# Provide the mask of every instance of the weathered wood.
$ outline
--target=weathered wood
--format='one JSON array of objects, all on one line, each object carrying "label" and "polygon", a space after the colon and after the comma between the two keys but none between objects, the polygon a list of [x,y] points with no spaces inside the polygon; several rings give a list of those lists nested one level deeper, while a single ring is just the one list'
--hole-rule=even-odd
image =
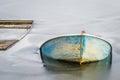
[{"label": "weathered wood", "polygon": [[0,20],[0,24],[32,24],[33,22],[33,20]]},{"label": "weathered wood", "polygon": [[0,29],[30,29],[31,27],[31,25],[0,25]]},{"label": "weathered wood", "polygon": [[0,50],[6,50],[18,41],[20,40],[0,40]]},{"label": "weathered wood", "polygon": [[[32,25],[33,21],[34,20],[0,20],[0,29],[30,29]],[[0,50],[6,50],[18,41],[20,40],[0,40]],[[8,32],[8,34],[9,34],[9,33]]]}]

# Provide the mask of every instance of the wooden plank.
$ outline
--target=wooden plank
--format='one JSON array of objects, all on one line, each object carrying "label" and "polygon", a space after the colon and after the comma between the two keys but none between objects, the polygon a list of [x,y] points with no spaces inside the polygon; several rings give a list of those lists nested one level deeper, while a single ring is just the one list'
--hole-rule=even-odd
[{"label": "wooden plank", "polygon": [[31,27],[31,25],[0,25],[0,29],[30,29]]},{"label": "wooden plank", "polygon": [[20,40],[0,40],[0,50],[6,50],[18,41]]},{"label": "wooden plank", "polygon": [[33,20],[0,20],[0,24],[32,24],[33,22]]}]

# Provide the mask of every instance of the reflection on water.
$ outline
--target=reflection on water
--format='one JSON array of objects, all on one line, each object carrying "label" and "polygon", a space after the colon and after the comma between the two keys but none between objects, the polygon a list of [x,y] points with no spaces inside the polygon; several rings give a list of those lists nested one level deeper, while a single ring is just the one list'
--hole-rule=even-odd
[{"label": "reflection on water", "polygon": [[82,68],[78,70],[71,70],[73,71],[69,70],[70,71],[66,70],[68,71],[63,71],[59,70],[61,71],[56,70],[52,70],[48,69],[48,71],[50,74],[54,74],[55,75],[56,74],[61,76],[57,76],[58,80],[59,80],[59,78],[63,80],[110,80],[108,79],[110,75],[109,76],[110,69],[110,65],[104,65],[92,64],[88,64],[86,65],[85,65],[79,68]]},{"label": "reflection on water", "polygon": [[81,65],[78,63],[65,62],[65,61],[54,60],[47,57],[44,57],[44,63],[46,71],[50,73],[51,74],[56,75],[56,74],[61,76],[57,76],[57,80],[110,80],[108,79],[110,75],[109,72],[110,74],[110,72],[112,60],[112,52],[108,57],[101,61],[91,63],[81,64]]}]

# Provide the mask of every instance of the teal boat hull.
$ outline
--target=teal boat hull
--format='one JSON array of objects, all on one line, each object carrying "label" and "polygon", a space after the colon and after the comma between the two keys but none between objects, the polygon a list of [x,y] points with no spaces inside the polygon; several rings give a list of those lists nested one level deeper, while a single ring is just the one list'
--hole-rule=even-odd
[{"label": "teal boat hull", "polygon": [[112,47],[110,43],[100,38],[94,36],[83,34],[85,35],[73,35],[57,37],[47,41],[40,47],[40,51],[41,57],[44,63],[49,59],[65,61],[72,62],[86,63],[87,62],[93,62],[102,60],[106,58],[112,54]]}]

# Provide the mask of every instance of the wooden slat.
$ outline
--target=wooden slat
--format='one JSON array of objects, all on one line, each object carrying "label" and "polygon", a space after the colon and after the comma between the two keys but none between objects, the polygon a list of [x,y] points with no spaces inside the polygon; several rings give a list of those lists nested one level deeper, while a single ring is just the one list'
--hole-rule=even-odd
[{"label": "wooden slat", "polygon": [[6,50],[18,41],[20,40],[0,40],[0,50]]},{"label": "wooden slat", "polygon": [[33,22],[33,20],[0,20],[0,24],[32,24]]},{"label": "wooden slat", "polygon": [[30,29],[31,27],[31,25],[0,25],[0,29]]}]

